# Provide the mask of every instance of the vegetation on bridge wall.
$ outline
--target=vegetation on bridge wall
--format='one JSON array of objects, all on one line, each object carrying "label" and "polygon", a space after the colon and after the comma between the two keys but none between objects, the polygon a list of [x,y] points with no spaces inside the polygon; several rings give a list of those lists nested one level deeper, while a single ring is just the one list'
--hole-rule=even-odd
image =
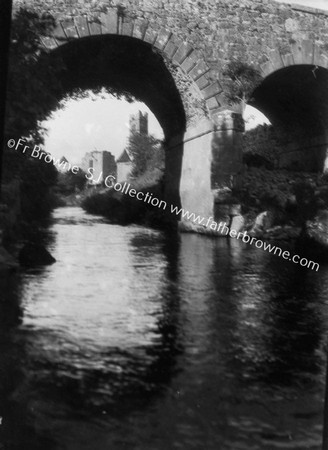
[{"label": "vegetation on bridge wall", "polygon": [[255,166],[259,167],[263,166],[267,168],[278,168],[279,162],[279,155],[283,152],[286,145],[283,135],[279,134],[271,125],[260,125],[253,129],[245,132],[243,138],[243,157],[244,163],[248,166]]},{"label": "vegetation on bridge wall", "polygon": [[[60,68],[60,62],[53,59],[53,65],[42,64],[42,57],[46,53],[40,41],[40,36],[50,31],[54,26],[54,20],[47,14],[40,16],[33,12],[24,10],[19,10],[12,23],[12,43],[10,49],[10,55],[6,111],[5,142],[13,138],[17,143],[20,138],[29,138],[29,148],[33,148],[34,144],[39,144],[43,142],[43,130],[38,122],[45,119],[48,111],[49,103],[55,109],[57,105],[57,95],[60,89],[60,84],[57,79],[57,72]],[[51,187],[56,183],[57,171],[53,166],[30,157],[30,152],[26,151],[23,155],[19,150],[4,148],[2,181],[8,185],[15,179],[20,181],[20,193],[21,217],[26,220],[32,220],[43,217],[48,214],[52,206]],[[6,204],[5,196],[1,200]],[[37,66],[37,60],[41,62]],[[6,206],[11,207],[10,203]]]},{"label": "vegetation on bridge wall", "polygon": [[[323,48],[328,39],[328,14],[323,12],[312,14],[305,8],[261,0],[167,0],[163,1],[153,0],[122,0],[118,11],[120,18],[127,30],[134,21],[140,21],[140,31],[145,26],[155,40],[157,34],[164,30],[172,34],[170,41],[173,47],[176,40],[176,50],[182,41],[187,42],[195,51],[195,62],[203,62],[208,66],[203,73],[191,75],[196,87],[201,89],[218,81],[225,92],[229,79],[224,74],[226,65],[229,61],[243,57],[250,66],[257,68],[271,59],[270,51],[278,49],[282,55],[290,52],[290,46],[305,39],[316,41]],[[56,19],[68,22],[85,16],[91,21],[101,21],[100,14],[106,12],[108,8],[116,12],[116,6],[111,2],[100,0],[96,2],[92,0],[66,0],[62,2],[55,0],[14,0],[15,8],[24,2],[43,12],[47,11],[55,15]],[[185,105],[196,100],[198,95],[184,98]],[[224,96],[217,94],[217,101],[221,107],[224,102]],[[189,88],[184,89],[181,84],[179,89],[182,97]],[[182,80],[182,84],[188,84],[188,80]]]}]

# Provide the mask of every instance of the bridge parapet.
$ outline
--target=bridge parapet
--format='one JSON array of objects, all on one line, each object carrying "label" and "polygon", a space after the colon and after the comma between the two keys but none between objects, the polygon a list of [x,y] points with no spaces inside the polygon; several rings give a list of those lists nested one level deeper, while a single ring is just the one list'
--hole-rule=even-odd
[{"label": "bridge parapet", "polygon": [[[100,0],[96,2],[89,0],[66,0],[60,3],[56,0],[15,0],[14,8],[26,4],[41,12],[49,11],[57,18],[58,25],[52,36],[42,39],[46,48],[53,49],[71,40],[106,34],[114,34],[139,39],[153,46],[172,66],[178,67],[184,79],[180,81],[180,91],[184,104],[187,109],[190,102],[196,103],[200,95],[204,103],[207,117],[220,110],[224,110],[229,106],[226,93],[227,83],[223,74],[226,63],[233,59],[240,59],[260,70],[264,77],[282,68],[298,64],[308,64],[328,68],[328,12],[314,8],[271,2],[264,0],[229,0],[196,2],[196,0],[168,0],[161,2],[154,0],[122,0],[119,5]],[[198,119],[204,116],[200,106]],[[190,81],[194,86],[189,90]]]}]

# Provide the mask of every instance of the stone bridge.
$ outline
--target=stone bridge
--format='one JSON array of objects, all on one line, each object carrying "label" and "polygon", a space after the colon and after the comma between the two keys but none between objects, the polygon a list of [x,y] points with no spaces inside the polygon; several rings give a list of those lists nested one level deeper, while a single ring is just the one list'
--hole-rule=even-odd
[{"label": "stone bridge", "polygon": [[[43,44],[49,51],[49,56],[60,57],[66,68],[62,78],[67,93],[77,88],[111,87],[125,90],[149,106],[159,121],[165,134],[166,156],[165,197],[173,203],[181,203],[184,208],[204,216],[214,216],[215,205],[223,187],[239,184],[242,173],[242,135],[244,128],[241,104],[231,104],[228,91],[232,81],[225,74],[225,69],[230,60],[242,61],[258,71],[262,77],[248,102],[264,113],[274,125],[281,127],[290,135],[295,149],[294,158],[300,158],[296,148],[301,148],[311,170],[327,170],[328,109],[328,12],[306,7],[276,3],[271,0],[122,0],[118,5],[110,1],[76,0],[32,0],[23,2],[42,12],[47,10],[56,17],[57,25],[52,36],[43,37]],[[16,1],[14,7],[18,7],[22,2]]]}]

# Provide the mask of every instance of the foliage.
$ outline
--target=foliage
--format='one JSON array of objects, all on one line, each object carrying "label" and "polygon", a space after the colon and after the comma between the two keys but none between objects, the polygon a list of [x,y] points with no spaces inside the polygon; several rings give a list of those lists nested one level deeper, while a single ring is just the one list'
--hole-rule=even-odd
[{"label": "foliage", "polygon": [[78,190],[82,190],[85,186],[87,181],[85,172],[80,169],[75,175],[71,170],[65,173],[58,173],[57,189],[60,194],[65,195],[69,195],[74,193]]},{"label": "foliage", "polygon": [[247,155],[249,154],[254,155],[258,155],[266,160],[270,163],[271,167],[275,167],[278,163],[279,159],[279,155],[283,152],[286,144],[284,140],[284,135],[283,135],[270,125],[264,124],[263,125],[259,125],[254,129],[246,131],[243,136],[243,151],[245,162],[252,158]]},{"label": "foliage", "polygon": [[57,171],[53,165],[24,155],[24,160],[21,166],[20,178],[21,180],[20,186],[21,200],[21,213],[23,219],[28,220],[41,219],[47,217],[54,206],[54,200],[52,194],[52,189],[57,180]]},{"label": "foliage", "polygon": [[133,168],[131,174],[134,177],[138,177],[145,173],[147,169],[163,168],[164,162],[164,153],[163,149],[161,145],[161,141],[155,138],[154,136],[141,134],[133,130],[129,138],[128,151],[132,158],[133,164]]},{"label": "foliage", "polygon": [[47,58],[47,52],[42,44],[41,37],[49,35],[55,26],[55,19],[48,14],[39,15],[34,11],[21,7],[16,13],[12,22],[12,30],[9,60],[8,83],[6,113],[6,136],[10,138],[17,138],[31,135],[36,143],[41,143],[43,139],[43,132],[39,122],[47,118],[50,110],[56,109],[58,105],[58,98],[61,92],[61,85],[59,81],[58,73],[63,69],[60,59],[55,57]]},{"label": "foliage", "polygon": [[304,222],[308,220],[313,218],[316,212],[317,208],[315,196],[315,191],[316,187],[315,183],[311,180],[301,180],[294,184],[294,191],[296,199],[298,206],[298,213],[300,217],[302,217]]},{"label": "foliage", "polygon": [[[123,225],[134,223],[150,226],[155,228],[170,229],[175,226],[174,222],[177,218],[166,212],[147,203],[136,199],[124,194],[118,193],[112,190],[107,190],[107,192],[91,194],[84,199],[82,203],[82,208],[92,214],[102,215],[109,219],[112,223],[117,223]],[[141,188],[137,190],[145,194],[150,192],[154,197],[163,198],[162,186],[159,184]],[[134,189],[137,186],[133,185]]]},{"label": "foliage", "polygon": [[273,165],[272,162],[263,156],[257,153],[248,152],[243,155],[243,162],[249,167],[263,167],[267,169],[273,169]]},{"label": "foliage", "polygon": [[271,207],[275,207],[280,209],[284,209],[288,200],[288,198],[294,194],[293,187],[295,182],[303,180],[305,175],[299,172],[293,173],[286,170],[270,170],[263,168],[250,168],[244,173],[242,196],[242,200],[246,205],[257,206],[262,210]]},{"label": "foliage", "polygon": [[322,185],[328,185],[328,172],[326,172],[323,174],[322,175],[320,180]]},{"label": "foliage", "polygon": [[[116,98],[123,98],[130,103],[135,100],[128,92],[122,91],[116,92],[116,88],[104,87],[100,85],[88,90],[73,86],[70,91],[65,90],[62,81],[65,77],[66,68],[59,53],[52,52],[50,57],[49,52],[42,44],[42,37],[51,36],[52,32],[56,25],[55,18],[48,13],[39,14],[31,9],[21,7],[16,13],[12,22],[12,29],[9,62],[6,115],[6,138],[17,138],[31,135],[36,143],[43,143],[44,131],[39,123],[48,118],[52,111],[60,108],[68,98],[78,99],[89,98],[93,96],[102,97],[106,92],[111,94]],[[103,63],[103,55],[99,55],[99,64]],[[86,70],[88,64],[86,60]]]},{"label": "foliage", "polygon": [[254,210],[258,213],[264,210],[275,210],[278,216],[285,220],[295,221],[300,224],[313,217],[318,209],[328,207],[328,185],[325,180],[324,176],[315,173],[293,172],[289,170],[268,170],[262,167],[261,168],[249,167],[244,175],[243,184],[243,188],[240,195],[240,201],[243,203],[245,211]]},{"label": "foliage", "polygon": [[[42,44],[41,37],[49,34],[55,25],[54,19],[48,14],[39,15],[35,12],[25,8],[20,8],[16,13],[13,19],[9,59],[5,133],[5,139],[14,138],[17,142],[20,137],[28,137],[28,145],[30,149],[43,142],[43,131],[40,125],[40,121],[46,118],[49,110],[56,108],[58,95],[61,91],[61,86],[57,78],[58,71],[61,70],[61,62],[54,57],[51,62],[46,58],[47,53]],[[57,178],[57,171],[52,165],[31,157],[30,150],[22,154],[20,150],[5,149],[4,156],[3,181],[8,184],[12,178],[20,179],[20,199],[22,220],[32,220],[46,217],[52,208],[52,187],[55,183]]]},{"label": "foliage", "polygon": [[111,218],[114,222],[118,221],[119,222],[122,218],[122,213],[121,211],[122,207],[122,203],[117,195],[110,190],[106,191],[108,192],[102,193],[96,193],[89,195],[84,199],[82,203],[82,207],[89,213],[102,215],[106,217]]},{"label": "foliage", "polygon": [[223,74],[228,80],[225,92],[228,99],[231,103],[241,103],[244,105],[249,101],[254,90],[260,83],[262,79],[260,72],[245,62],[233,59],[228,63],[223,71]]}]

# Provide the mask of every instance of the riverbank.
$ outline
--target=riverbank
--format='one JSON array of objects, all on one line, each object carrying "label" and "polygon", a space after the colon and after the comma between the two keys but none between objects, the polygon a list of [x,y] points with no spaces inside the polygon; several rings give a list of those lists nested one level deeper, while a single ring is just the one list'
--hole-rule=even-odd
[{"label": "riverbank", "polygon": [[[324,215],[321,211],[328,210],[328,177],[317,174],[251,167],[245,170],[243,188],[237,192],[230,191],[220,205],[216,205],[218,210],[226,209],[226,223],[229,228],[238,231],[246,231],[252,236],[269,240],[287,240],[306,239],[308,230],[313,230],[315,223],[322,222]],[[162,211],[149,204],[137,201],[129,196],[111,189],[102,189],[85,197],[81,203],[82,207],[88,212],[105,216],[113,223],[124,225],[135,223],[161,228],[173,223],[177,226],[181,232],[193,232],[215,236],[225,236],[226,233],[213,231],[210,220],[206,224],[200,224],[200,220],[185,219],[178,223],[177,216],[167,211]],[[147,195],[146,192],[157,198],[163,198],[163,190],[160,183],[144,186],[131,181],[131,186]],[[315,239],[314,234],[312,231],[311,239]],[[323,238],[320,244],[324,245]]]},{"label": "riverbank", "polygon": [[[102,215],[108,219],[111,223],[122,225],[137,224],[152,227],[158,229],[176,228],[177,224],[171,215],[165,209],[153,206],[150,202],[145,201],[141,201],[121,191],[117,191],[114,189],[105,188],[85,197],[81,203],[82,208],[87,212],[93,214]],[[148,198],[159,199],[163,199],[163,191],[160,183],[150,185],[144,188],[131,180],[128,184],[130,190],[137,192],[143,200]]]}]

